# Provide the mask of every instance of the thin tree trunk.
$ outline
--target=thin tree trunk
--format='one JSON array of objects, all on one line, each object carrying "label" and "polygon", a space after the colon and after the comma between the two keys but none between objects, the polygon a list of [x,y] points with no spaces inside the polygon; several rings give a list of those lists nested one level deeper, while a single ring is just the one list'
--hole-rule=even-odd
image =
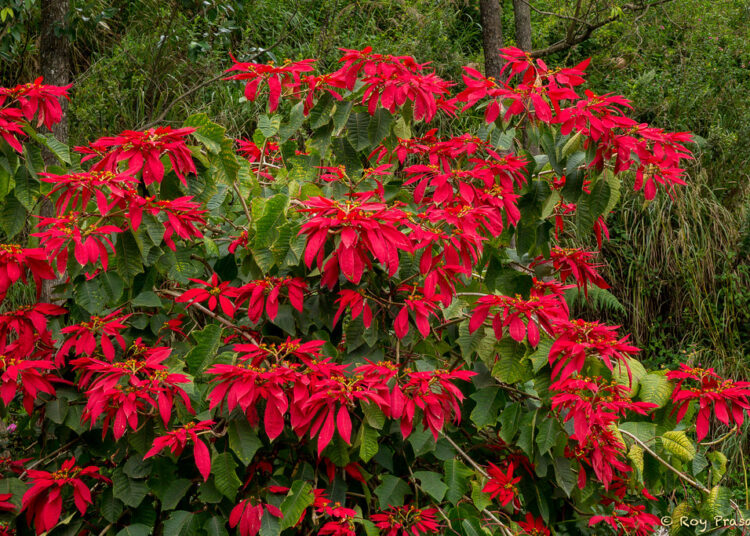
[{"label": "thin tree trunk", "polygon": [[514,10],[515,32],[516,46],[525,51],[531,51],[532,47],[531,34],[531,10],[529,4],[530,0],[513,0]]},{"label": "thin tree trunk", "polygon": [[[70,83],[70,44],[64,32],[66,22],[65,18],[69,9],[69,0],[41,0],[41,19],[40,60],[41,74],[44,79],[43,83],[48,85],[63,86]],[[60,141],[64,143],[68,142],[67,99],[61,99],[63,114],[62,120],[52,127],[52,134]],[[40,299],[44,302],[51,302],[53,289],[61,280],[44,280]],[[45,217],[54,217],[54,207],[49,200],[43,199],[40,205],[40,214]],[[55,157],[48,151],[43,151],[43,156],[46,166],[56,163]],[[65,279],[65,274],[61,274],[61,279]]]},{"label": "thin tree trunk", "polygon": [[485,60],[485,76],[490,77],[499,78],[503,63],[499,55],[499,51],[503,46],[502,19],[502,8],[499,0],[480,0],[480,13],[482,29],[483,45]]}]

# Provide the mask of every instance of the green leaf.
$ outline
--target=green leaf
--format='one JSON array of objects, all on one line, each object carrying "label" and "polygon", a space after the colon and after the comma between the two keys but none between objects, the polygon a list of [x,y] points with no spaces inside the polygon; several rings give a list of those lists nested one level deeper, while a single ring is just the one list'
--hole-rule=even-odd
[{"label": "green leaf", "polygon": [[252,461],[258,449],[262,447],[262,443],[258,436],[256,431],[250,426],[246,419],[238,419],[230,422],[229,427],[229,439],[230,447],[238,458],[245,464],[249,465]]},{"label": "green leaf", "polygon": [[379,435],[377,431],[365,423],[363,423],[362,426],[361,439],[359,455],[361,460],[366,463],[376,455],[379,449],[379,442],[378,444]]},{"label": "green leaf", "polygon": [[461,462],[455,459],[444,461],[445,484],[449,487],[445,498],[455,505],[468,491],[470,487],[469,480],[474,475],[473,471]]},{"label": "green leaf", "polygon": [[500,357],[493,367],[492,372],[492,376],[507,384],[513,384],[523,379],[526,375],[526,368],[517,356],[513,354],[507,353]]},{"label": "green leaf", "polygon": [[535,441],[539,449],[540,454],[545,454],[554,446],[557,441],[558,437],[561,437],[562,432],[558,423],[554,418],[544,418],[541,422],[537,422],[537,431]]},{"label": "green leaf", "polygon": [[356,151],[360,151],[370,146],[368,131],[370,120],[369,114],[362,112],[351,114],[347,122],[347,139]]},{"label": "green leaf", "polygon": [[285,212],[288,202],[288,197],[283,194],[278,194],[265,200],[262,215],[254,221],[254,227],[256,231],[256,235],[254,241],[254,248],[262,248],[270,246],[278,236],[278,229],[286,216]]},{"label": "green leaf", "polygon": [[142,501],[149,492],[149,489],[145,481],[132,479],[125,475],[122,468],[116,468],[112,476],[114,497],[118,499],[128,506],[133,507],[139,506]]},{"label": "green leaf", "polygon": [[692,461],[697,452],[696,447],[688,437],[684,431],[667,431],[659,438],[664,449],[674,456],[685,462]]},{"label": "green leaf", "polygon": [[658,408],[664,407],[668,403],[671,398],[673,387],[671,383],[663,374],[657,373],[650,373],[640,378],[640,386],[639,397],[642,401],[657,404]]},{"label": "green leaf", "polygon": [[126,282],[130,281],[138,274],[143,272],[143,268],[141,252],[135,239],[130,231],[118,234],[115,250],[115,261],[118,273]]},{"label": "green leaf", "polygon": [[712,451],[707,456],[711,463],[712,479],[712,484],[717,484],[726,473],[727,467],[727,457],[721,451]]},{"label": "green leaf", "polygon": [[[673,509],[670,516],[672,520],[689,519],[694,516],[689,515],[694,511],[688,502],[681,502]],[[670,536],[676,536],[681,532],[682,526],[679,522],[674,524],[674,522],[669,528],[669,532]]]},{"label": "green leaf", "polygon": [[3,199],[2,206],[2,210],[0,213],[0,225],[8,239],[15,237],[24,227],[25,222],[27,222],[27,211],[14,195],[10,194]]},{"label": "green leaf", "polygon": [[223,127],[211,121],[205,112],[190,116],[186,120],[183,126],[188,127],[197,128],[193,135],[196,139],[206,146],[206,148],[210,153],[217,154],[221,153],[222,143],[225,137],[226,129]]},{"label": "green leaf", "polygon": [[494,386],[490,386],[479,390],[469,397],[476,402],[476,407],[472,410],[470,418],[479,429],[489,426],[493,426],[497,421],[498,417],[498,411],[503,403],[504,397],[499,387]]},{"label": "green leaf", "polygon": [[279,129],[279,142],[283,143],[298,131],[302,125],[305,119],[303,112],[304,102],[300,101],[292,108],[288,122],[282,125]]},{"label": "green leaf", "polygon": [[562,457],[555,457],[553,465],[557,483],[569,498],[571,493],[577,482],[577,475],[573,469],[571,461],[569,459]]},{"label": "green leaf", "polygon": [[271,118],[266,114],[262,114],[258,119],[257,127],[266,138],[269,138],[273,136],[278,132],[281,122],[281,116],[276,115]]},{"label": "green leaf", "polygon": [[492,501],[489,494],[482,491],[483,486],[477,481],[473,480],[471,483],[471,498],[474,505],[479,511],[484,510],[492,504]]},{"label": "green leaf", "polygon": [[225,526],[226,524],[226,519],[218,516],[213,516],[205,522],[202,529],[206,532],[208,536],[229,536]]},{"label": "green leaf", "polygon": [[136,524],[130,525],[120,530],[115,536],[151,536],[153,528],[147,525],[138,523]]},{"label": "green leaf", "polygon": [[211,474],[213,474],[216,487],[224,496],[231,500],[235,498],[237,491],[242,484],[235,471],[237,465],[230,452],[218,453],[215,452],[212,458],[211,465]]},{"label": "green leaf", "polygon": [[382,430],[386,420],[385,414],[383,412],[375,403],[364,402],[360,402],[367,423],[372,427],[378,430]]},{"label": "green leaf", "polygon": [[132,300],[131,304],[136,307],[161,307],[162,303],[161,299],[155,293],[151,291],[142,292]]},{"label": "green leaf", "polygon": [[186,363],[191,374],[195,375],[206,369],[217,353],[221,342],[222,327],[217,324],[209,324],[202,330],[193,332],[192,335],[196,340],[196,344],[185,357]]},{"label": "green leaf", "polygon": [[700,508],[704,518],[709,519],[720,518],[731,514],[731,491],[727,488],[720,486],[714,486],[703,501]]},{"label": "green leaf", "polygon": [[404,504],[404,497],[411,491],[407,483],[401,479],[392,475],[383,475],[381,484],[374,489],[374,493],[378,497],[380,510],[384,510],[391,506],[400,506]]},{"label": "green leaf", "polygon": [[418,471],[414,473],[414,477],[419,480],[420,487],[434,499],[438,502],[442,501],[448,488],[448,486],[443,482],[440,474],[435,472],[427,471]]},{"label": "green leaf", "polygon": [[15,184],[14,195],[29,212],[33,210],[40,195],[39,182],[31,176],[25,167],[20,167],[15,176]]},{"label": "green leaf", "polygon": [[240,169],[240,165],[235,154],[232,140],[224,138],[221,142],[221,151],[216,155],[212,155],[210,160],[212,175],[214,179],[217,183],[223,183],[231,186],[237,178]]},{"label": "green leaf", "polygon": [[192,482],[187,479],[178,479],[170,481],[159,497],[161,501],[163,510],[172,510],[176,507],[192,486]]},{"label": "green leaf", "polygon": [[390,132],[390,127],[393,121],[393,117],[386,109],[378,108],[373,116],[369,119],[368,130],[368,142],[369,146],[374,147],[380,143]]},{"label": "green leaf", "polygon": [[314,496],[310,483],[298,480],[293,482],[287,495],[280,507],[283,515],[280,524],[281,531],[296,525],[303,513],[314,501]]},{"label": "green leaf", "polygon": [[164,534],[184,536],[193,536],[198,533],[199,525],[197,517],[193,513],[186,511],[178,510],[172,512],[164,524]]}]

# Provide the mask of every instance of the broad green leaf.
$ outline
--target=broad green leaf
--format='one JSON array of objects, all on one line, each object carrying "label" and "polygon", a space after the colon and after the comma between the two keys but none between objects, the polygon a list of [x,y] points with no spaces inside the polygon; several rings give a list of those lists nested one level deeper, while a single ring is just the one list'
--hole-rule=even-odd
[{"label": "broad green leaf", "polygon": [[469,482],[471,477],[474,475],[473,471],[461,462],[455,459],[444,461],[445,483],[448,487],[446,499],[455,505],[469,490],[470,486]]},{"label": "broad green leaf", "polygon": [[712,479],[713,485],[717,484],[726,473],[727,469],[727,462],[728,460],[725,454],[720,451],[712,451],[707,455],[708,459],[711,463]]},{"label": "broad green leaf", "polygon": [[379,449],[379,445],[378,441],[379,437],[378,431],[363,422],[362,426],[361,439],[359,454],[361,460],[366,463],[376,455]]},{"label": "broad green leaf", "polygon": [[20,167],[14,177],[15,183],[14,195],[29,212],[33,211],[40,194],[39,181],[32,177],[25,167]]},{"label": "broad green leaf", "polygon": [[304,102],[300,101],[291,109],[289,121],[280,126],[278,133],[279,135],[279,142],[283,143],[297,132],[302,125],[305,119],[303,112]]},{"label": "broad green leaf", "polygon": [[263,206],[263,213],[254,223],[254,227],[256,231],[254,242],[254,248],[262,248],[270,246],[275,241],[278,236],[278,229],[285,218],[285,213],[288,202],[288,197],[282,194],[278,194],[266,200]]},{"label": "broad green leaf", "polygon": [[368,138],[369,146],[374,147],[378,145],[389,133],[393,118],[387,109],[379,108],[374,115],[370,117],[368,127]]},{"label": "broad green leaf", "polygon": [[476,402],[476,407],[472,410],[470,418],[479,429],[488,426],[492,426],[497,422],[498,416],[498,411],[502,405],[504,397],[499,387],[492,386],[478,390],[469,397]]},{"label": "broad green leaf", "polygon": [[243,482],[237,476],[235,470],[237,466],[230,452],[216,453],[212,456],[211,467],[211,472],[214,476],[215,487],[226,497],[231,500],[235,498],[237,491]]},{"label": "broad green leaf", "polygon": [[149,492],[149,488],[144,480],[135,480],[130,478],[123,472],[122,468],[116,468],[112,476],[114,497],[118,499],[128,506],[133,507],[137,507]]},{"label": "broad green leaf", "polygon": [[175,508],[186,494],[193,484],[189,479],[178,479],[170,481],[169,485],[163,491],[160,497],[162,509],[165,510],[171,510]]},{"label": "broad green leaf", "polygon": [[197,534],[199,530],[198,518],[193,513],[186,511],[178,510],[172,512],[164,524],[164,534],[171,534],[183,536],[193,536]]},{"label": "broad green leaf", "polygon": [[228,536],[228,533],[226,529],[226,524],[227,520],[221,517],[217,516],[213,516],[204,523],[203,529],[208,536]]},{"label": "broad green leaf", "polygon": [[673,509],[670,516],[673,521],[672,525],[669,528],[669,532],[670,536],[677,536],[682,530],[682,525],[674,520],[689,519],[695,516],[689,515],[694,511],[688,502],[681,502]]},{"label": "broad green leaf", "polygon": [[688,437],[684,431],[667,431],[659,438],[664,449],[674,456],[685,462],[690,461],[696,456],[696,447]]},{"label": "broad green leaf", "polygon": [[364,112],[358,112],[351,115],[350,116],[347,122],[347,138],[351,145],[356,151],[360,151],[370,146],[368,134],[368,128],[370,121],[370,115]]},{"label": "broad green leaf", "polygon": [[147,525],[142,524],[138,523],[126,527],[117,532],[116,536],[149,536],[152,534],[153,528]]},{"label": "broad green leaf", "polygon": [[385,510],[390,506],[400,506],[404,504],[404,497],[412,491],[407,483],[395,476],[386,474],[382,476],[382,483],[373,490],[379,501],[379,506],[381,510]]},{"label": "broad green leaf", "polygon": [[155,293],[151,291],[142,292],[132,300],[131,304],[136,307],[161,307],[162,303],[161,299]]},{"label": "broad green leaf", "polygon": [[226,129],[223,127],[211,121],[205,113],[199,113],[188,117],[184,124],[185,127],[192,127],[197,129],[192,135],[207,147],[206,148],[210,153],[217,154],[221,153],[222,143],[225,137]]},{"label": "broad green leaf", "polygon": [[482,491],[483,487],[480,483],[475,480],[472,480],[471,485],[471,498],[474,505],[479,511],[483,510],[491,505],[492,501],[489,494]]},{"label": "broad green leaf", "polygon": [[258,128],[267,139],[273,136],[278,132],[281,122],[281,116],[276,115],[271,118],[267,114],[262,114],[258,119]]},{"label": "broad green leaf", "polygon": [[314,501],[311,484],[300,480],[293,482],[287,495],[280,507],[283,515],[280,524],[281,531],[294,526],[299,520],[303,513]]},{"label": "broad green leaf", "polygon": [[22,230],[27,219],[27,210],[18,200],[15,196],[11,194],[4,197],[2,201],[2,209],[0,212],[0,225],[5,234],[8,239],[13,238]]},{"label": "broad green leaf", "polygon": [[235,419],[229,423],[229,437],[230,447],[238,458],[245,464],[249,465],[252,461],[258,449],[262,447],[262,443],[254,429],[249,424],[246,419]]},{"label": "broad green leaf", "polygon": [[185,357],[186,363],[191,374],[195,375],[206,369],[216,355],[221,342],[222,327],[217,324],[209,324],[202,330],[193,332],[192,335],[196,340],[196,344]]},{"label": "broad green leaf", "polygon": [[440,474],[435,472],[427,471],[418,471],[414,473],[414,477],[419,480],[420,487],[438,502],[442,501],[448,488],[448,486],[443,482]]},{"label": "broad green leaf", "polygon": [[665,406],[669,401],[671,397],[673,389],[673,385],[663,374],[657,373],[650,373],[640,378],[640,388],[638,396],[642,401],[656,404],[660,408]]},{"label": "broad green leaf", "polygon": [[119,275],[127,282],[131,281],[137,274],[143,272],[143,268],[141,252],[135,239],[130,231],[118,234],[115,250],[115,262]]},{"label": "broad green leaf", "polygon": [[714,486],[705,498],[700,506],[700,510],[705,519],[713,519],[728,516],[731,512],[731,491],[727,488],[720,486]]},{"label": "broad green leaf", "polygon": [[537,421],[537,429],[535,441],[539,449],[540,454],[546,454],[555,444],[558,438],[563,432],[555,419],[551,417],[542,420],[541,422]]},{"label": "broad green leaf", "polygon": [[553,464],[556,482],[569,498],[577,482],[577,476],[569,459],[562,457],[555,457]]}]

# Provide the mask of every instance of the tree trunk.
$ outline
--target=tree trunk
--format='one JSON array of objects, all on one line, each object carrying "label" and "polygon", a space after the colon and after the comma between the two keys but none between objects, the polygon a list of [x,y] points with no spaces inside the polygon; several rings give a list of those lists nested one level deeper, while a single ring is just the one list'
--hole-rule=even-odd
[{"label": "tree trunk", "polygon": [[532,51],[531,30],[531,12],[529,4],[530,0],[513,0],[514,10],[515,32],[516,46],[525,51]]},{"label": "tree trunk", "polygon": [[490,77],[499,78],[503,63],[499,55],[499,51],[503,46],[502,23],[502,8],[499,0],[480,0],[480,11],[482,30],[484,57],[485,55],[485,76]]},{"label": "tree trunk", "polygon": [[[65,18],[69,9],[69,0],[41,0],[41,38],[39,55],[41,72],[43,83],[48,85],[63,86],[70,83],[70,63],[69,42],[64,30],[66,22]],[[61,121],[52,127],[52,134],[61,142],[68,143],[68,125],[67,116],[68,100],[63,98],[61,102],[63,114]],[[41,293],[41,302],[52,302],[52,292],[54,287],[67,277],[62,273],[59,280],[44,280]],[[45,217],[54,217],[54,207],[49,200],[43,199],[40,205],[40,214]],[[55,157],[50,152],[45,150],[42,155],[46,166],[57,163]]]}]

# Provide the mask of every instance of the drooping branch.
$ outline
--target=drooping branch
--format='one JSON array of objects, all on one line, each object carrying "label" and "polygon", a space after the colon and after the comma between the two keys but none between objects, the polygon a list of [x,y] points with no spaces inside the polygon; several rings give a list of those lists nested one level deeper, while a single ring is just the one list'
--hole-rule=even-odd
[{"label": "drooping branch", "polygon": [[[544,11],[534,6],[530,0],[515,0],[526,4],[532,10],[541,15],[550,16],[570,21],[565,37],[549,46],[529,52],[533,58],[541,57],[570,48],[587,40],[597,30],[619,19],[622,15],[618,13],[602,19],[596,19],[590,20],[580,15],[580,2],[576,3],[576,8],[573,15]],[[655,0],[651,2],[645,2],[626,3],[620,8],[623,13],[644,13],[651,8],[674,1],[672,0]]]}]

